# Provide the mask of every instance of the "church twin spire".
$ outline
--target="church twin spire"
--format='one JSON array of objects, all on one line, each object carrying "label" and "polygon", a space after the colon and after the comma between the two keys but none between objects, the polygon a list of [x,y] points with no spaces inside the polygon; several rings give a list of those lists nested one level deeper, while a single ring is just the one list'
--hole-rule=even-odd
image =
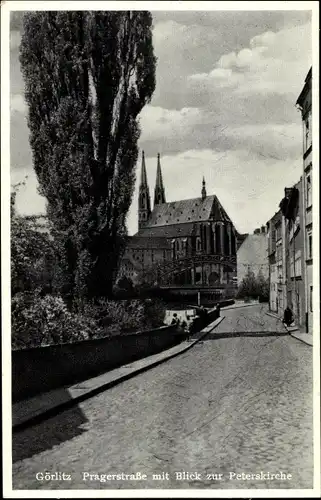
[{"label": "church twin spire", "polygon": [[[138,208],[139,224],[139,228],[143,226],[145,222],[147,222],[151,212],[151,207],[149,190],[147,178],[145,159],[144,151],[142,151],[142,156],[141,177],[139,189],[139,204]],[[154,195],[154,207],[159,204],[166,203],[165,192],[162,176],[160,160],[160,155],[158,152],[157,159],[157,167],[155,188]]]},{"label": "church twin spire", "polygon": [[[138,217],[139,228],[143,227],[147,221],[151,213],[151,206],[149,190],[146,170],[144,150],[142,152],[141,179],[139,189]],[[154,206],[166,203],[165,190],[163,182],[160,159],[160,155],[158,152],[157,159],[157,163],[156,180],[154,194]],[[207,195],[206,190],[204,177],[203,177],[201,194],[203,201]]]}]

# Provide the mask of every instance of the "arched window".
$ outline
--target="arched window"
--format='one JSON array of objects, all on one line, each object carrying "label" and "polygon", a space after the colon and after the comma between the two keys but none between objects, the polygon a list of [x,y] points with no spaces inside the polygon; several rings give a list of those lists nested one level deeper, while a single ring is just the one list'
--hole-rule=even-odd
[{"label": "arched window", "polygon": [[175,259],[176,254],[175,249],[175,242],[174,238],[171,242],[171,247],[172,259]]}]

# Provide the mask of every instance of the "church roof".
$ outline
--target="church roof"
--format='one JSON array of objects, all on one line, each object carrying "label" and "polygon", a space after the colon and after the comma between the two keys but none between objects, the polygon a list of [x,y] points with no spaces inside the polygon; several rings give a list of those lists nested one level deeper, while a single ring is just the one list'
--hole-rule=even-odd
[{"label": "church roof", "polygon": [[137,234],[138,237],[156,239],[184,237],[191,236],[193,232],[194,228],[194,223],[186,223],[183,225],[179,223],[176,224],[163,226],[145,227],[139,230]]},{"label": "church roof", "polygon": [[171,248],[167,241],[166,237],[162,237],[162,234],[157,235],[146,233],[142,234],[143,230],[140,230],[137,234],[129,238],[128,246],[132,249],[136,248],[139,249],[139,248],[162,249],[160,248],[166,249]]},{"label": "church roof", "polygon": [[165,203],[155,206],[147,222],[146,227],[155,227],[194,222],[198,222],[210,220],[217,221],[231,222],[229,217],[220,203],[216,195],[212,195],[202,199],[202,197]]}]

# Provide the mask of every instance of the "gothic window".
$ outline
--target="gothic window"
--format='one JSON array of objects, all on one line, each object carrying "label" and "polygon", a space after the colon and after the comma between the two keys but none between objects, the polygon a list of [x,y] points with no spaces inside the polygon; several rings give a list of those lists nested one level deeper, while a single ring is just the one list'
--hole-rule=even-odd
[{"label": "gothic window", "polygon": [[215,227],[215,235],[216,247],[215,251],[216,253],[220,253],[221,246],[220,244],[221,238],[220,231],[220,227],[221,226],[217,225]]},{"label": "gothic window", "polygon": [[232,255],[235,255],[236,253],[236,240],[234,232],[232,230],[231,235],[231,241]]},{"label": "gothic window", "polygon": [[224,254],[227,255],[229,254],[229,238],[226,225],[225,227],[224,225]]},{"label": "gothic window", "polygon": [[176,254],[175,249],[175,240],[172,240],[171,243],[171,247],[172,259],[175,259]]}]

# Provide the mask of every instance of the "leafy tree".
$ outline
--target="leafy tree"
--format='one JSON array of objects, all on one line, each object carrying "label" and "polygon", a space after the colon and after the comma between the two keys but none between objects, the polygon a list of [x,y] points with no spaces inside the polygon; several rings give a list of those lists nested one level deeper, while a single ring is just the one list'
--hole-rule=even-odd
[{"label": "leafy tree", "polygon": [[268,301],[269,297],[269,279],[266,279],[263,274],[262,270],[260,269],[256,279],[257,283],[257,294],[261,300]]},{"label": "leafy tree", "polygon": [[24,29],[20,50],[20,60],[25,83],[25,95],[29,110],[28,121],[34,166],[40,187],[40,193],[47,198],[47,213],[54,237],[60,276],[56,283],[59,290],[67,298],[74,299],[110,296],[126,234],[126,216],[132,199],[138,150],[137,143],[140,133],[138,115],[151,98],[155,88],[155,59],[152,42],[152,18],[150,13],[145,11],[86,12],[82,11],[38,12],[27,13],[24,18]]},{"label": "leafy tree", "polygon": [[257,294],[257,285],[255,275],[253,271],[249,268],[248,269],[247,273],[241,282],[239,286],[238,295],[239,298],[251,297],[255,297]]},{"label": "leafy tree", "polygon": [[257,276],[255,276],[254,272],[249,268],[245,276],[239,285],[238,294],[237,293],[238,298],[243,298],[258,297],[265,300],[269,297],[269,280],[265,279],[261,269],[259,271]]},{"label": "leafy tree", "polygon": [[44,230],[43,225],[37,216],[22,216],[17,213],[16,208],[16,195],[18,190],[22,183],[13,186],[11,197],[11,290],[13,295],[19,292],[30,292],[36,289],[44,293],[50,291],[51,283],[53,277],[54,259],[54,254],[52,242],[49,236],[48,231]]}]

